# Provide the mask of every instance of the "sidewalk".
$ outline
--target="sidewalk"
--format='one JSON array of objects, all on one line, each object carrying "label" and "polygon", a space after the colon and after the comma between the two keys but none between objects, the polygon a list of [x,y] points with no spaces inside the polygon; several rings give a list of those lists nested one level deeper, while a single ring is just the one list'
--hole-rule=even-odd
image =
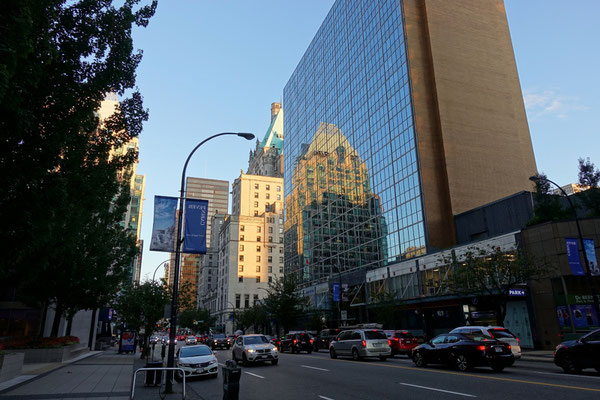
[{"label": "sidewalk", "polygon": [[71,400],[87,398],[119,400],[125,400],[129,398],[134,355],[118,354],[116,347],[102,352],[90,352],[64,363],[40,364],[34,364],[25,366],[23,375],[0,385],[0,400],[28,400],[51,399],[67,399]]}]

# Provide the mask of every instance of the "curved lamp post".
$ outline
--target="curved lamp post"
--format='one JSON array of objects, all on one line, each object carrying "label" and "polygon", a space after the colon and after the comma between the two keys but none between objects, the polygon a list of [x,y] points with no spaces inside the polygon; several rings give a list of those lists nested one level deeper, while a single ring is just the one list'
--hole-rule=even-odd
[{"label": "curved lamp post", "polygon": [[[250,133],[223,132],[209,137],[198,144],[191,152],[185,161],[181,177],[181,181],[179,203],[179,207],[177,211],[177,226],[175,248],[174,273],[172,296],[169,341],[169,347],[167,367],[174,368],[175,341],[177,322],[177,311],[178,293],[179,277],[180,259],[182,239],[181,240],[185,187],[185,178],[187,167],[191,158],[198,148],[208,141],[220,136],[229,135],[233,135],[241,137],[247,140],[251,140],[256,137]],[[166,393],[172,393],[172,387],[173,371],[168,369],[166,384]]]},{"label": "curved lamp post", "polygon": [[168,260],[165,260],[158,265],[155,270],[153,274],[153,276],[152,280],[154,281],[155,279],[155,275],[158,270],[160,267],[161,266],[170,261],[170,259],[166,259]]},{"label": "curved lamp post", "polygon": [[570,198],[567,194],[558,184],[547,178],[535,175],[528,179],[535,183],[544,182],[544,181],[552,184],[557,187],[567,200],[572,211],[575,219],[578,235],[579,246],[582,250],[587,280],[593,300],[594,307],[596,313],[596,317],[600,319],[600,307],[593,282],[587,254],[585,250],[583,238],[579,220],[576,209]]}]

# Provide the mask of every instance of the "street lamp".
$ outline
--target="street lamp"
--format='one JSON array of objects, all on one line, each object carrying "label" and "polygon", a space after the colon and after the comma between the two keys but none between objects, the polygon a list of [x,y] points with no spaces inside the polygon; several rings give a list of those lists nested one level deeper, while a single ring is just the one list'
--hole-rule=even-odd
[{"label": "street lamp", "polygon": [[[168,354],[167,367],[174,368],[175,342],[177,322],[177,311],[178,293],[179,275],[181,246],[183,242],[182,237],[182,227],[185,186],[185,177],[188,164],[191,158],[198,148],[208,141],[219,136],[230,135],[236,135],[250,141],[256,137],[250,133],[223,132],[209,137],[198,144],[191,152],[185,161],[181,177],[181,181],[179,203],[179,207],[177,211],[177,226],[175,248],[174,275],[172,293],[171,315],[170,324],[171,328],[169,334],[169,350]],[[172,385],[173,371],[168,369],[166,384],[166,393],[172,393]]]},{"label": "street lamp", "polygon": [[536,175],[529,178],[532,182],[537,183],[544,181],[552,184],[557,187],[566,198],[573,212],[577,228],[579,245],[583,253],[583,256],[588,285],[589,285],[591,294],[593,298],[594,306],[597,318],[600,318],[600,307],[593,282],[587,254],[585,250],[583,238],[579,220],[576,209],[570,198],[564,190],[557,184],[551,180],[545,177]]},{"label": "street lamp", "polygon": [[161,266],[166,263],[170,261],[170,259],[166,259],[168,260],[165,260],[158,265],[155,270],[153,274],[153,279],[152,277],[153,282],[155,279],[155,275],[157,271],[160,267]]}]

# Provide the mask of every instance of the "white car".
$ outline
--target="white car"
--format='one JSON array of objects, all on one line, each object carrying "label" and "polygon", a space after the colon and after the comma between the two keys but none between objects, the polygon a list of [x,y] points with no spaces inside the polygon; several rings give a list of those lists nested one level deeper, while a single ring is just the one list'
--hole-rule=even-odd
[{"label": "white car", "polygon": [[237,362],[242,362],[245,367],[250,363],[261,361],[271,361],[272,365],[277,365],[278,361],[278,349],[265,335],[257,334],[250,334],[237,337],[233,345],[232,355],[232,359]]},{"label": "white car", "polygon": [[186,343],[186,345],[193,345],[197,344],[197,340],[195,336],[188,336],[185,341]]},{"label": "white car", "polygon": [[481,333],[487,336],[490,336],[499,341],[509,344],[512,352],[516,360],[521,358],[521,349],[519,340],[512,332],[505,328],[500,326],[464,326],[453,329],[450,333]]},{"label": "white car", "polygon": [[[207,345],[184,346],[178,351],[177,366],[185,371],[186,379],[189,377],[202,376],[209,376],[213,378],[216,378],[218,374],[218,362],[212,350]],[[182,378],[182,372],[178,370],[175,376],[179,382]]]}]

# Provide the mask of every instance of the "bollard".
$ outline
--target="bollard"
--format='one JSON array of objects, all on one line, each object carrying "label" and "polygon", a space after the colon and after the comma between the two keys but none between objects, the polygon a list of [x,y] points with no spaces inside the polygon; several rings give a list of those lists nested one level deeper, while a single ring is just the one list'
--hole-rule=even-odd
[{"label": "bollard", "polygon": [[[145,378],[145,385],[149,386],[150,385],[156,386],[161,384],[162,372],[163,371],[147,370]],[[145,368],[158,368],[163,367],[163,362],[147,362]]]},{"label": "bollard", "polygon": [[228,360],[225,365],[222,369],[223,375],[223,400],[239,400],[239,385],[241,374],[241,368],[239,368],[234,360]]}]

